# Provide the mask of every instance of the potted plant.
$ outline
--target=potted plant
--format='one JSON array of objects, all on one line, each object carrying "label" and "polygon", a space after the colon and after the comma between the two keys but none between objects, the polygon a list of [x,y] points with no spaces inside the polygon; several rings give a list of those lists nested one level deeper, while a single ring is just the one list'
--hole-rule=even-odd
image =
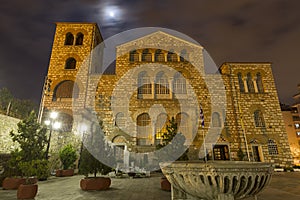
[{"label": "potted plant", "polygon": [[37,173],[36,162],[39,162],[35,160],[31,160],[33,161],[22,162],[18,163],[20,164],[18,165],[23,175],[24,177],[25,175],[25,183],[23,183],[18,187],[17,196],[18,199],[34,199],[34,198],[36,195],[38,190],[37,179],[33,177]]},{"label": "potted plant", "polygon": [[[112,149],[105,141],[102,131],[98,128],[99,129],[86,135],[85,141],[81,144],[86,146],[82,148],[80,156],[79,165],[79,173],[84,175],[86,177],[80,180],[80,186],[82,190],[105,190],[109,188],[111,184],[111,178],[102,176],[105,175],[112,171],[111,165],[112,167],[115,163]],[[102,177],[97,177],[97,173],[101,173]],[[89,178],[89,174],[93,174],[93,176]],[[99,125],[102,125],[101,121]]]},{"label": "potted plant", "polygon": [[74,174],[74,168],[70,168],[74,166],[74,162],[76,161],[77,157],[76,149],[70,144],[69,144],[64,147],[64,148],[60,150],[59,155],[59,157],[63,167],[63,170],[57,170],[56,172],[56,176],[73,176]]},{"label": "potted plant", "polygon": [[[169,121],[168,125],[166,127],[167,132],[162,135],[162,143],[157,145],[156,148],[159,149],[166,148],[157,156],[162,156],[163,160],[168,159],[171,161],[179,160],[180,161],[188,160],[188,155],[187,157],[188,150],[184,151],[178,158],[178,150],[185,149],[186,149],[185,144],[184,146],[185,140],[185,136],[179,132],[178,131],[178,127],[174,117],[172,117]],[[171,191],[171,185],[167,178],[163,176],[160,181],[161,187],[162,190]]]},{"label": "potted plant", "polygon": [[[11,158],[9,162],[10,169],[14,174],[14,176],[19,175],[26,177],[18,180],[18,185],[24,184],[28,185],[37,183],[37,176],[42,176],[43,173],[43,179],[47,178],[49,174],[47,168],[48,161],[44,160],[45,156],[45,152],[44,150],[48,141],[46,135],[46,128],[42,127],[37,121],[35,113],[31,112],[29,116],[23,120],[18,123],[17,134],[13,131],[10,132],[10,137],[11,135],[13,141],[19,143],[19,148],[11,153]],[[27,190],[25,189],[29,187],[22,187],[22,190]],[[20,186],[16,186],[14,187],[20,188]],[[35,175],[35,178],[30,177]],[[37,191],[37,186],[34,186],[36,189]],[[26,199],[25,197],[22,199]]]}]

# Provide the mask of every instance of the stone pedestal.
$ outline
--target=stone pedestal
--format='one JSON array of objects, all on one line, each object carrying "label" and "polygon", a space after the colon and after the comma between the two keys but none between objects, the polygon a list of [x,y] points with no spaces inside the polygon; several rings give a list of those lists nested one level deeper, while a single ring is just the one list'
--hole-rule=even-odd
[{"label": "stone pedestal", "polygon": [[272,175],[273,169],[272,165],[268,163],[236,161],[212,161],[207,163],[199,161],[189,161],[187,162],[161,163],[161,167],[164,174],[170,182],[172,186],[172,200],[227,200],[242,199],[248,197],[257,195],[259,192],[269,184]]}]

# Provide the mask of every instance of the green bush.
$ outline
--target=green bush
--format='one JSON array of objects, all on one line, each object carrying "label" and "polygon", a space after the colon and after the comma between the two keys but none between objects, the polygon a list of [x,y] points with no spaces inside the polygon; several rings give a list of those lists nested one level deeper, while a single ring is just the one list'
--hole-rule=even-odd
[{"label": "green bush", "polygon": [[59,155],[60,161],[62,162],[63,168],[64,169],[68,169],[73,165],[77,158],[77,156],[76,149],[70,144],[69,144],[64,147],[64,148],[60,150]]}]

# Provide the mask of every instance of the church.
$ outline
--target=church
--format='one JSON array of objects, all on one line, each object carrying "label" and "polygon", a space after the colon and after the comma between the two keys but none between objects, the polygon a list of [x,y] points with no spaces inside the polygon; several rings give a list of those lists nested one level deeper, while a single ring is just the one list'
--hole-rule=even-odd
[{"label": "church", "polygon": [[155,151],[157,145],[162,142],[162,138],[171,119],[176,121],[179,132],[185,136],[185,144],[189,149],[188,154],[190,159],[198,159],[206,155],[207,159],[214,160],[245,160],[263,162],[271,162],[281,166],[291,166],[293,161],[288,142],[272,71],[272,64],[265,62],[227,62],[213,70],[213,63],[209,55],[201,45],[191,40],[163,30],[156,30],[127,41],[114,44],[115,39],[103,41],[100,31],[96,23],[57,22],[47,76],[45,81],[41,103],[40,115],[41,119],[45,119],[51,111],[57,111],[63,121],[62,131],[69,132],[80,135],[93,130],[94,119],[101,119],[101,125],[107,141],[130,152],[145,154]]}]

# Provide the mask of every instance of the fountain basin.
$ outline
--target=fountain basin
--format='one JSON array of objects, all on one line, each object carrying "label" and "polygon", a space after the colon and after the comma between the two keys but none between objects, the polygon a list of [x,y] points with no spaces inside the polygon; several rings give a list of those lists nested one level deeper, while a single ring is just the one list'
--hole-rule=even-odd
[{"label": "fountain basin", "polygon": [[170,182],[172,186],[172,199],[175,200],[184,199],[225,200],[243,199],[250,196],[254,196],[264,189],[270,182],[273,171],[272,164],[268,163],[256,162],[234,161],[208,161],[207,163],[200,161],[177,161],[172,163],[161,163],[160,166],[164,174]]}]

